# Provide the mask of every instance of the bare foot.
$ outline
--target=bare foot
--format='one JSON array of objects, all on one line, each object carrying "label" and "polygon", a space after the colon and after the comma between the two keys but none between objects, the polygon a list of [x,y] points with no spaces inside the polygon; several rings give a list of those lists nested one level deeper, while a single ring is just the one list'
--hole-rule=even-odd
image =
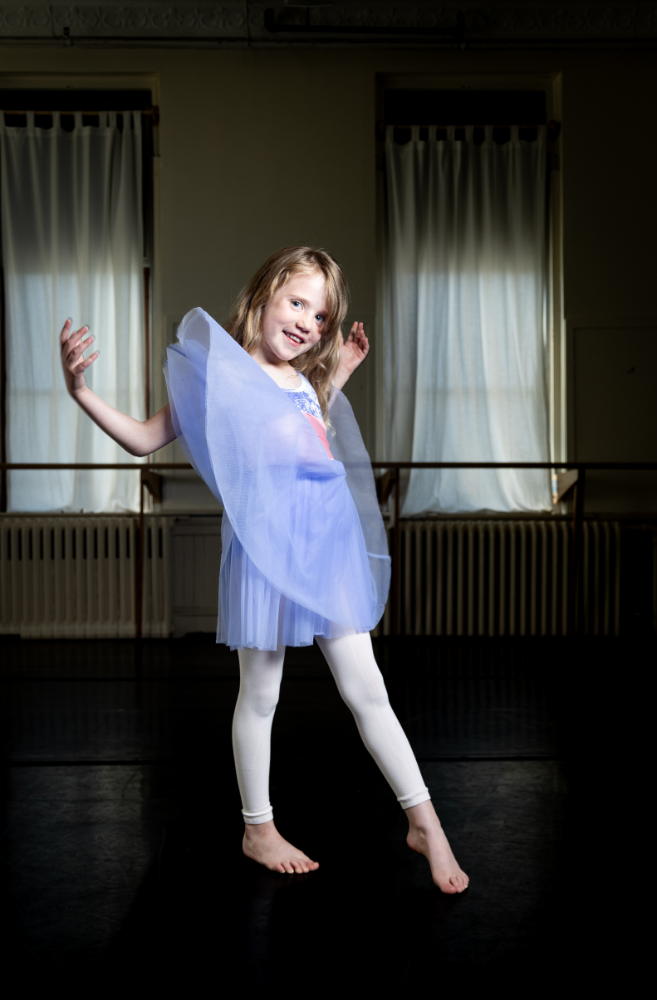
[{"label": "bare foot", "polygon": [[276,829],[273,820],[260,824],[246,824],[243,842],[243,852],[248,857],[269,869],[280,873],[299,874],[316,870],[319,866],[318,862],[313,861],[283,838]]},{"label": "bare foot", "polygon": [[407,841],[409,847],[427,858],[430,864],[433,880],[443,893],[450,894],[463,892],[468,886],[469,878],[459,867],[431,802],[427,801],[406,811],[409,821],[409,830]]}]

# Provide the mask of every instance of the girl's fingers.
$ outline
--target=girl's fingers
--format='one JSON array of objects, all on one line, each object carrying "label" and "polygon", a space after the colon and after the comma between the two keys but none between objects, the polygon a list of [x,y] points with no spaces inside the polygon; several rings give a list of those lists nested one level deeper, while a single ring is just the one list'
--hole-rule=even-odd
[{"label": "girl's fingers", "polygon": [[72,333],[69,339],[77,344],[86,334],[89,330],[89,327],[85,325]]},{"label": "girl's fingers", "polygon": [[60,342],[62,345],[68,340],[71,327],[72,321],[69,317],[65,322],[62,328],[60,335]]},{"label": "girl's fingers", "polygon": [[79,368],[83,371],[87,369],[99,356],[99,352],[96,352],[87,359],[80,364]]},{"label": "girl's fingers", "polygon": [[92,336],[87,337],[85,336],[78,340],[73,350],[84,351],[92,343],[95,338]]},{"label": "girl's fingers", "polygon": [[77,365],[69,369],[72,375],[80,375],[99,357],[99,352],[95,352],[92,356],[85,360],[80,361]]},{"label": "girl's fingers", "polygon": [[363,324],[357,321],[353,321],[352,325],[346,342],[352,342],[357,341],[363,326]]},{"label": "girl's fingers", "polygon": [[364,326],[361,322],[359,325],[358,346],[364,358],[367,354],[369,350],[369,342],[367,337],[364,331]]},{"label": "girl's fingers", "polygon": [[[71,347],[71,348],[67,355],[67,359],[75,359],[79,358],[86,348],[92,344],[95,338],[92,336],[84,339],[82,338],[75,340]],[[72,336],[69,340],[73,340]]]},{"label": "girl's fingers", "polygon": [[79,344],[79,339],[75,333],[71,333],[69,337],[62,342],[62,350],[63,356],[67,359],[71,356]]},{"label": "girl's fingers", "polygon": [[83,326],[72,335],[71,339],[75,341],[76,346],[81,343],[84,339],[89,330],[88,326]]},{"label": "girl's fingers", "polygon": [[60,335],[60,343],[64,346],[69,343],[72,346],[79,341],[79,336],[84,334],[84,332],[88,331],[88,327],[84,326],[76,331],[72,331],[72,321],[69,317],[62,328]]},{"label": "girl's fingers", "polygon": [[83,372],[88,365],[94,361],[99,356],[99,352],[97,351],[89,358],[85,359],[81,356],[71,362],[67,366],[68,370],[74,375]]}]

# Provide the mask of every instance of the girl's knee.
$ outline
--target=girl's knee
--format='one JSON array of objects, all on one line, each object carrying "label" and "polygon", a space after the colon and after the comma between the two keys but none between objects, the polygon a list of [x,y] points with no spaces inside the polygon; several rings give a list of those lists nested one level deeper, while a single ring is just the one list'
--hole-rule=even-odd
[{"label": "girl's knee", "polygon": [[373,653],[370,637],[368,633],[359,633],[335,639],[322,639],[318,641],[335,679],[342,697],[346,704],[356,715],[369,709],[380,709],[388,706],[389,702],[384,680]]},{"label": "girl's knee", "polygon": [[271,676],[263,676],[256,678],[252,676],[246,677],[242,675],[238,700],[238,704],[259,717],[266,718],[273,714],[279,702],[280,678]]},{"label": "girl's knee", "polygon": [[275,651],[247,650],[239,650],[240,674],[240,687],[239,702],[258,717],[267,718],[273,714],[278,704],[282,671],[284,648]]},{"label": "girl's knee", "polygon": [[245,699],[248,703],[251,710],[260,717],[266,718],[270,716],[275,712],[279,699],[279,687],[260,687],[255,689],[251,688],[248,693]]},{"label": "girl's knee", "polygon": [[347,705],[354,714],[358,714],[373,709],[381,710],[389,705],[389,697],[381,676],[379,683],[364,683],[351,679],[346,683],[340,684],[340,694]]}]

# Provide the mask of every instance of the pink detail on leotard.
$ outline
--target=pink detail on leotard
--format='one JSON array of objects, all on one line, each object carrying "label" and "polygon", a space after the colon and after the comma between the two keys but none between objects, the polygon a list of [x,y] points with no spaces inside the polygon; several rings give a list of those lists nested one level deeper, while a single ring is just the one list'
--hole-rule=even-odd
[{"label": "pink detail on leotard", "polygon": [[322,420],[306,412],[304,415],[309,421],[317,434],[327,453],[329,458],[333,459],[328,440],[325,426]]}]

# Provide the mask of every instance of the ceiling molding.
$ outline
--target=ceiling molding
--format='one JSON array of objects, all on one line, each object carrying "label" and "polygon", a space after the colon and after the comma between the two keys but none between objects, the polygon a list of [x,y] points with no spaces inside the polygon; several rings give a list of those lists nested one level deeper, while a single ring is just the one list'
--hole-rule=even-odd
[{"label": "ceiling molding", "polygon": [[[657,41],[657,0],[647,3],[563,2],[470,2],[463,0],[448,2],[387,3],[382,0],[354,0],[323,6],[301,7],[285,6],[278,0],[266,4],[242,0],[220,0],[216,3],[170,2],[159,0],[149,3],[112,0],[102,3],[0,3],[0,41],[48,41],[65,44],[86,40],[201,41],[205,39],[235,44],[265,46],[333,44],[368,46],[483,44],[516,43],[644,43]],[[462,32],[455,30],[461,13]]]}]

